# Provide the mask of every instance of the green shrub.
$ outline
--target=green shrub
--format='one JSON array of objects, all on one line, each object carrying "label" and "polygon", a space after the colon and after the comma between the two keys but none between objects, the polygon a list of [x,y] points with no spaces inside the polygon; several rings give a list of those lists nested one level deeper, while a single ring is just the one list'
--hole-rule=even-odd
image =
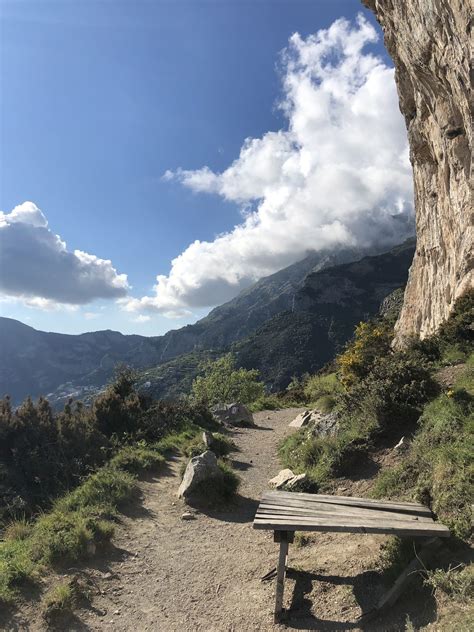
[{"label": "green shrub", "polygon": [[212,443],[210,448],[206,447],[206,446],[202,438],[202,433],[199,433],[182,448],[182,452],[188,457],[191,458],[204,452],[209,448],[217,456],[226,456],[231,452],[236,450],[237,448],[234,442],[228,437],[220,433],[212,433]]},{"label": "green shrub", "polygon": [[132,494],[135,489],[136,481],[129,473],[121,471],[109,465],[104,467],[96,473],[92,475],[78,488],[55,503],[55,507],[61,511],[74,511],[99,507],[115,509],[118,504],[128,499]]},{"label": "green shrub", "polygon": [[32,559],[28,540],[18,540],[10,539],[0,543],[0,603],[10,603],[14,601],[16,594],[16,588],[21,582],[35,578],[36,566]]},{"label": "green shrub", "polygon": [[32,524],[24,519],[20,520],[16,520],[9,523],[6,527],[4,531],[3,536],[5,540],[24,540],[28,538],[31,534],[32,528]]},{"label": "green shrub", "polygon": [[42,604],[43,616],[48,622],[52,622],[60,615],[72,612],[77,604],[79,596],[79,590],[77,584],[74,580],[66,580],[52,588],[45,596]]},{"label": "green shrub", "polygon": [[441,592],[460,601],[465,602],[471,601],[474,596],[474,563],[466,566],[460,565],[446,570],[440,569],[430,570],[426,571],[425,584],[431,587],[435,593]]},{"label": "green shrub", "polygon": [[263,395],[249,405],[249,409],[253,412],[257,412],[267,410],[277,410],[284,407],[284,403],[282,399],[279,398],[275,395]]},{"label": "green shrub", "polygon": [[203,368],[203,374],[195,379],[192,386],[192,397],[197,402],[202,402],[209,406],[226,403],[237,402],[248,404],[264,396],[264,384],[258,380],[259,373],[256,369],[248,370],[236,367],[235,359],[230,353],[215,361],[205,364]]},{"label": "green shrub", "polygon": [[115,468],[136,474],[142,471],[156,470],[166,461],[162,454],[151,446],[147,446],[145,442],[141,442],[136,445],[123,447],[110,461],[110,465]]},{"label": "green shrub", "polygon": [[441,365],[445,366],[458,364],[466,360],[466,350],[461,348],[459,344],[455,344],[451,345],[447,345],[444,349],[442,353],[441,360]]},{"label": "green shrub", "polygon": [[314,408],[318,411],[322,413],[328,413],[332,411],[335,407],[337,403],[337,399],[330,395],[325,395],[320,397],[316,400],[314,404]]},{"label": "green shrub", "polygon": [[337,377],[336,373],[332,373],[325,375],[318,375],[310,376],[305,383],[304,388],[305,399],[310,402],[315,402],[326,396],[336,399],[336,395],[342,393],[343,388]]},{"label": "green shrub", "polygon": [[464,390],[454,390],[441,395],[426,406],[420,419],[419,429],[403,461],[393,471],[384,471],[377,478],[373,492],[376,497],[387,497],[392,498],[404,495],[415,499],[430,506],[442,521],[450,527],[455,534],[462,538],[468,537],[471,529],[471,504],[473,500],[472,483],[472,455],[474,451],[473,429],[474,397]]},{"label": "green shrub", "polygon": [[346,388],[350,388],[359,381],[365,378],[371,373],[374,363],[390,353],[390,347],[393,335],[393,330],[390,324],[386,321],[369,321],[367,322],[362,322],[356,327],[354,338],[346,347],[345,351],[337,357],[337,364],[339,368],[339,376],[342,383]]}]

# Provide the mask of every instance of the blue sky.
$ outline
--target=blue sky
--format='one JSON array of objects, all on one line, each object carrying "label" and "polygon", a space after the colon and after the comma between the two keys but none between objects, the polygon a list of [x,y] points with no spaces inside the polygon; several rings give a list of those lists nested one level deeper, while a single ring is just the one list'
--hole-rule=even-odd
[{"label": "blue sky", "polygon": [[[215,175],[212,184],[202,184],[203,167],[211,174],[223,174],[236,159],[246,138],[258,139],[288,127],[288,116],[276,106],[282,94],[281,51],[295,31],[304,38],[344,17],[353,22],[359,12],[378,30],[372,15],[356,0],[263,0],[167,1],[23,0],[19,2],[1,2],[1,138],[0,209],[6,214],[27,200],[35,203],[46,217],[50,231],[66,242],[68,251],[79,250],[111,262],[115,271],[128,277],[127,297],[152,297],[156,275],[170,275],[171,262],[197,240],[212,243],[216,236],[233,230],[257,206],[263,195],[228,194]],[[9,287],[0,306],[3,315],[17,318],[37,328],[72,333],[112,327],[126,333],[156,335],[190,322],[209,311],[210,298],[174,298],[161,308],[153,298],[124,308],[115,302],[121,291],[84,303],[51,310],[51,305],[28,305]],[[215,302],[221,302],[253,280],[248,273],[238,272],[239,281],[214,279]],[[291,262],[291,254],[281,252],[261,268],[264,273]],[[392,66],[380,40],[368,43],[370,51]]]}]

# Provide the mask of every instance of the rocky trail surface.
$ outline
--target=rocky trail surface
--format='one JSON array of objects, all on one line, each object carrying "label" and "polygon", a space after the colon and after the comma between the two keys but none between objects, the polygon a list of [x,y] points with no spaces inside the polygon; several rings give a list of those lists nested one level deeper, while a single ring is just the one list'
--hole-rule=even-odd
[{"label": "rocky trail surface", "polygon": [[[180,459],[172,460],[163,473],[140,483],[141,497],[123,516],[112,545],[102,556],[92,560],[86,570],[70,569],[70,573],[78,572],[86,577],[91,587],[91,603],[77,610],[72,618],[62,622],[56,629],[75,630],[231,632],[282,630],[286,629],[315,630],[404,630],[407,614],[420,625],[426,625],[435,618],[434,599],[423,599],[426,611],[421,612],[416,597],[391,611],[390,620],[374,621],[362,628],[356,621],[363,610],[370,609],[383,589],[380,573],[374,570],[384,537],[371,535],[331,534],[311,534],[298,546],[290,546],[287,581],[285,588],[285,606],[292,609],[288,622],[280,625],[273,624],[274,581],[262,582],[260,578],[276,566],[277,547],[270,532],[253,530],[252,521],[262,491],[268,487],[268,482],[281,468],[277,453],[278,442],[290,431],[288,424],[301,410],[288,409],[255,414],[256,427],[236,430],[233,437],[239,449],[233,456],[233,467],[239,471],[242,481],[237,500],[222,510],[200,511],[191,508],[192,520],[182,520],[182,514],[189,509],[175,496],[179,485]],[[47,625],[36,610],[17,612],[8,630],[45,630]],[[355,493],[364,487],[364,479],[360,476],[352,491],[349,487],[352,483],[344,478],[344,493]]]}]

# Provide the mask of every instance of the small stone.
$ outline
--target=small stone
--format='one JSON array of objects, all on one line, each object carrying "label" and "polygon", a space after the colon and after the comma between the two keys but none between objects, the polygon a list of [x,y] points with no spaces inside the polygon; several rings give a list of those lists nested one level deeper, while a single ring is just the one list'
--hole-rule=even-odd
[{"label": "small stone", "polygon": [[120,615],[120,610],[117,610],[112,614],[116,615]]},{"label": "small stone", "polygon": [[214,439],[212,434],[208,431],[204,431],[202,435],[202,440],[206,448],[207,449],[211,449],[213,442],[214,444]]},{"label": "small stone", "polygon": [[195,515],[189,512],[186,512],[181,515],[181,519],[186,521],[193,520],[195,519]]}]

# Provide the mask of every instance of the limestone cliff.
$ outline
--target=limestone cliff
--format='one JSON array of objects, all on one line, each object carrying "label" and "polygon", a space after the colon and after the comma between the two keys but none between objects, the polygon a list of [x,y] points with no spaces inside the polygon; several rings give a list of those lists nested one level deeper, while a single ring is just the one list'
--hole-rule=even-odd
[{"label": "limestone cliff", "polygon": [[401,314],[396,327],[395,345],[401,347],[410,336],[425,337],[433,333],[448,316],[457,298],[473,285],[472,216],[469,180],[472,144],[472,133],[470,107],[469,42],[471,13],[469,0],[363,0],[364,4],[373,10],[383,30],[387,49],[394,61],[401,110],[406,122],[414,175],[417,247],[410,273]]}]

